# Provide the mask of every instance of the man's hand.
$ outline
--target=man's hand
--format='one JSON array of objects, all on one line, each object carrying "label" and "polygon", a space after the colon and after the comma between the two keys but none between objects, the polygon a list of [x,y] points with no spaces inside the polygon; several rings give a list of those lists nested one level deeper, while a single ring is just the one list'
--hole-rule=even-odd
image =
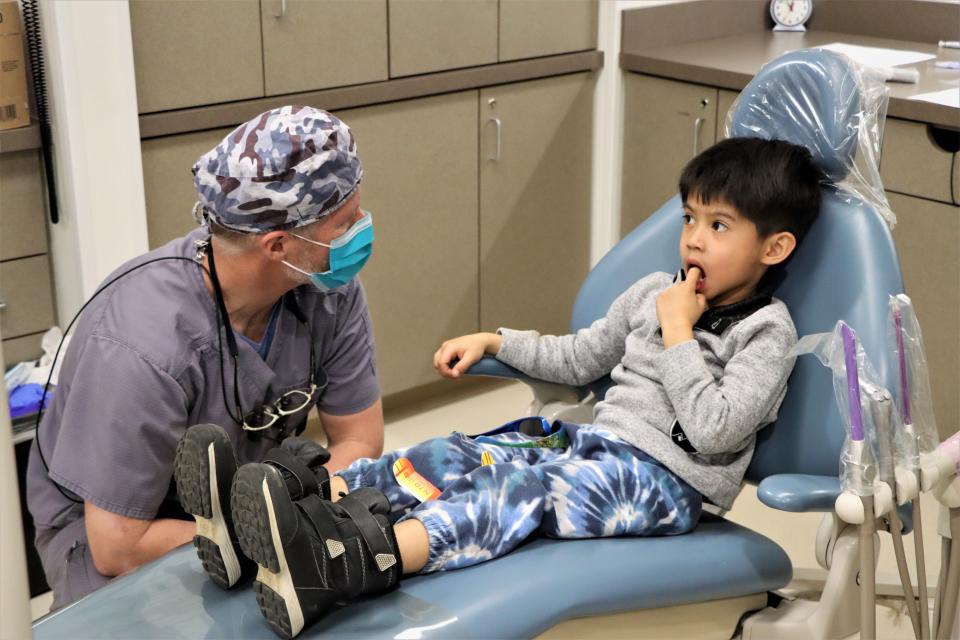
[{"label": "man's hand", "polygon": [[665,348],[693,339],[693,326],[708,307],[705,296],[696,292],[696,287],[702,271],[695,266],[689,269],[684,280],[676,283],[658,295],[656,301],[657,318],[660,323]]},{"label": "man's hand", "polygon": [[502,341],[501,335],[489,333],[478,333],[459,337],[444,342],[434,355],[433,363],[435,368],[441,376],[454,379],[460,378],[469,368],[486,354],[495,355],[499,352]]}]

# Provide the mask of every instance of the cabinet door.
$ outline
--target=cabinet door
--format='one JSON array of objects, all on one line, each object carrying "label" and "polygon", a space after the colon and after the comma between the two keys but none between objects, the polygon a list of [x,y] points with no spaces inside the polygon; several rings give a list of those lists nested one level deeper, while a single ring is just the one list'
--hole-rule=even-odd
[{"label": "cabinet door", "polygon": [[0,331],[5,339],[9,339],[46,330],[55,322],[49,259],[47,254],[20,259],[0,262],[0,301],[6,304],[5,308],[0,308]]},{"label": "cabinet door", "polygon": [[493,63],[497,63],[498,7],[497,0],[389,0],[389,24],[390,76],[396,77]]},{"label": "cabinet door", "polygon": [[43,354],[43,350],[41,343],[43,332],[16,338],[6,339],[2,340],[3,359],[0,363],[5,370],[12,367],[22,361],[39,359]]},{"label": "cabinet door", "polygon": [[708,87],[636,74],[628,73],[625,80],[623,171],[621,214],[621,234],[626,235],[677,193],[680,172],[688,161],[715,142],[717,89]]},{"label": "cabinet door", "polygon": [[715,140],[718,142],[726,138],[724,130],[725,126],[726,118],[736,99],[740,94],[731,90],[719,89],[718,94],[716,128],[716,133]]},{"label": "cabinet door", "polygon": [[39,154],[35,149],[17,152],[0,154],[0,260],[7,260],[47,252],[47,240],[45,222],[44,195],[45,187],[42,176]]},{"label": "cabinet door", "polygon": [[336,113],[354,130],[364,169],[361,206],[372,212],[376,237],[372,257],[361,274],[372,315],[383,394],[391,394],[440,380],[432,366],[432,355],[444,339],[478,331],[478,298],[477,91],[469,91]]},{"label": "cabinet door", "polygon": [[197,194],[193,184],[192,167],[199,157],[217,145],[233,128],[222,129],[143,140],[141,144],[149,245],[151,249],[161,246],[170,240],[183,235],[195,228],[197,224],[192,217],[192,209],[197,200]]},{"label": "cabinet door", "polygon": [[[261,0],[265,88],[267,96],[371,82],[387,79],[387,0]],[[330,28],[317,28],[326,24]]]},{"label": "cabinet door", "polygon": [[178,1],[130,0],[130,14],[139,112],[143,113],[264,96],[259,0],[206,0],[202,2]]},{"label": "cabinet door", "polygon": [[597,46],[598,13],[596,0],[565,0],[561,2],[545,2],[541,0],[500,0],[499,23],[500,27],[499,48],[499,61],[505,61],[593,49]]},{"label": "cabinet door", "polygon": [[572,303],[589,268],[593,77],[584,73],[481,90],[481,147],[480,252],[481,330],[489,331],[504,326],[558,334],[568,333]]},{"label": "cabinet door", "polygon": [[942,440],[953,434],[960,422],[960,399],[957,392],[957,382],[960,378],[960,276],[956,270],[960,260],[960,208],[927,200],[887,192],[890,205],[899,220],[893,232],[903,274],[906,293],[911,297],[922,329],[936,418]]}]

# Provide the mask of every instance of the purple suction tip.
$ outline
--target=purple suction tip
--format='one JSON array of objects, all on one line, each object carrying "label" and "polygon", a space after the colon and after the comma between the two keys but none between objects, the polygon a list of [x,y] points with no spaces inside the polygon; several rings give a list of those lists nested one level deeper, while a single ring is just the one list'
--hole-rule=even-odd
[{"label": "purple suction tip", "polygon": [[912,424],[910,404],[909,388],[907,375],[906,358],[904,347],[902,324],[902,317],[899,307],[894,306],[894,318],[896,333],[896,340],[899,359],[899,370],[900,384],[903,418],[905,424]]},{"label": "purple suction tip", "polygon": [[864,435],[859,388],[859,381],[856,356],[857,350],[855,332],[846,324],[841,322],[841,329],[843,340],[847,385],[847,392],[851,423],[851,438],[855,441],[864,441]]}]

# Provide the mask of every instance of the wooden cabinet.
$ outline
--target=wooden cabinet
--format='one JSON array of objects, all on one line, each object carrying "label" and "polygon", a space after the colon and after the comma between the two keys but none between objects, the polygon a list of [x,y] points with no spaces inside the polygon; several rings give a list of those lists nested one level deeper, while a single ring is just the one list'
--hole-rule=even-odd
[{"label": "wooden cabinet", "polygon": [[439,380],[432,366],[432,356],[443,339],[478,331],[478,295],[477,91],[469,91],[336,113],[353,128],[364,167],[361,206],[373,213],[375,236],[373,255],[361,275],[367,294],[374,326],[382,391],[387,395]]},{"label": "wooden cabinet", "polygon": [[387,15],[386,0],[261,0],[264,78],[266,96],[386,80],[388,76],[387,59]]},{"label": "wooden cabinet", "polygon": [[627,73],[625,83],[623,158],[623,181],[621,211],[621,235],[626,235],[677,193],[680,172],[688,161],[715,142],[717,119],[718,90],[714,88],[637,74]]},{"label": "wooden cabinet", "polygon": [[480,92],[481,137],[480,180],[480,329],[490,332],[500,326],[538,330],[544,333],[566,333],[575,296],[589,269],[590,205],[593,78],[587,74],[574,75],[485,89]]},{"label": "wooden cabinet", "polygon": [[0,298],[6,305],[0,312],[0,331],[6,339],[13,338],[44,331],[55,322],[52,292],[50,285],[51,277],[49,261],[46,254],[9,261],[0,262]]},{"label": "wooden cabinet", "polygon": [[888,192],[888,200],[899,221],[892,232],[900,261],[906,292],[912,299],[922,330],[936,417],[941,439],[952,435],[960,422],[960,397],[957,392],[957,382],[960,378],[960,280],[956,268],[960,261],[960,207]]},{"label": "wooden cabinet", "polygon": [[34,149],[0,154],[0,331],[3,337],[4,366],[11,366],[22,360],[33,359],[41,355],[40,337],[55,321],[51,270],[49,262],[43,180],[39,152]]},{"label": "wooden cabinet", "polygon": [[389,0],[389,25],[390,77],[398,77],[449,69],[496,63],[498,55],[498,0]]},{"label": "wooden cabinet", "polygon": [[577,51],[595,49],[597,45],[597,31],[598,13],[596,0],[565,0],[561,1],[527,0],[500,0],[499,11],[499,58],[500,62]]},{"label": "wooden cabinet", "polygon": [[953,204],[960,204],[960,164],[957,160],[960,132],[938,129],[921,123],[889,118],[885,122],[880,167],[881,177],[885,188],[892,191]]},{"label": "wooden cabinet", "polygon": [[145,140],[141,144],[149,245],[151,249],[158,247],[175,238],[187,233],[197,225],[192,216],[192,209],[197,199],[191,168],[199,157],[217,145],[232,129],[226,128]]},{"label": "wooden cabinet", "polygon": [[130,16],[139,112],[143,113],[264,96],[263,68],[259,0],[219,0],[160,2],[153,0],[130,0]]},{"label": "wooden cabinet", "polygon": [[35,149],[0,154],[0,231],[0,261],[4,261],[47,252],[47,238],[45,224],[44,201],[44,188],[39,153]]}]

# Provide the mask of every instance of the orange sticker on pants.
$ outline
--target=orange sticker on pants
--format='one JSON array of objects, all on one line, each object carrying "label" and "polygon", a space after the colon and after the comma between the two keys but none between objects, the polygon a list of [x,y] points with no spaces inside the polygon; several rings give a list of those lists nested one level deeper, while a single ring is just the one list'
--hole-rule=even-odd
[{"label": "orange sticker on pants", "polygon": [[415,470],[410,460],[404,457],[397,459],[393,466],[393,471],[399,484],[409,491],[422,502],[435,499],[441,494],[441,491]]}]

